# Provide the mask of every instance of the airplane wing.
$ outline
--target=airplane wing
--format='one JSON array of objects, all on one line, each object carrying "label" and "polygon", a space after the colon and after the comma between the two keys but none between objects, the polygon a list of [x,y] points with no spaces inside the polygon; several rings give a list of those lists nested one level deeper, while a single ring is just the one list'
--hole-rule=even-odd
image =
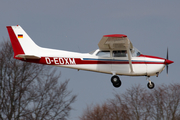
[{"label": "airplane wing", "polygon": [[129,63],[131,72],[133,72],[133,70],[131,58],[130,49],[134,48],[133,47],[133,46],[131,42],[127,37],[126,35],[122,34],[113,34],[109,35],[104,35],[98,44],[100,50],[127,50]]},{"label": "airplane wing", "polygon": [[131,49],[133,48],[133,46],[131,42],[127,37],[126,35],[122,34],[113,34],[111,35],[104,35],[100,41],[98,45],[100,50],[124,50],[128,49],[125,47],[129,47],[127,48]]}]

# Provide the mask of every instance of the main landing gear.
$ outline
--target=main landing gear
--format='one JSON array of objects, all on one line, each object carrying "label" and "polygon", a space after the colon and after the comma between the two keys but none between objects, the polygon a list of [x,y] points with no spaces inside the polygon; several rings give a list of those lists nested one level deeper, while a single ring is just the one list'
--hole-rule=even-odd
[{"label": "main landing gear", "polygon": [[119,77],[115,75],[111,77],[111,81],[113,85],[113,86],[117,88],[121,86],[121,82]]},{"label": "main landing gear", "polygon": [[149,89],[153,89],[155,86],[156,85],[152,82],[151,81],[149,78],[149,75],[147,78],[148,82],[147,86]]},{"label": "main landing gear", "polygon": [[[121,86],[121,81],[119,77],[115,75],[111,77],[111,81],[113,85],[113,86],[117,88]],[[156,85],[152,82],[151,81],[149,78],[149,76],[147,76],[147,80],[148,82],[147,86],[149,89],[153,89],[155,86]]]}]

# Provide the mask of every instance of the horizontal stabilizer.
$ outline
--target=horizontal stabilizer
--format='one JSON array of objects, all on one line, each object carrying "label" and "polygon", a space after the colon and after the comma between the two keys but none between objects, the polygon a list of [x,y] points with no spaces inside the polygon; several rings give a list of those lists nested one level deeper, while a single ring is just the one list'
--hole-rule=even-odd
[{"label": "horizontal stabilizer", "polygon": [[27,59],[40,59],[42,57],[39,56],[31,55],[19,54],[15,56],[15,57]]}]

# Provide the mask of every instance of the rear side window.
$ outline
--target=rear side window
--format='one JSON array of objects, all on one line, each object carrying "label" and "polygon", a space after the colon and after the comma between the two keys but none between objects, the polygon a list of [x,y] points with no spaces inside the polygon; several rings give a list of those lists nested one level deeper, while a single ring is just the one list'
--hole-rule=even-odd
[{"label": "rear side window", "polygon": [[110,57],[110,51],[99,51],[96,55],[98,56],[105,57]]}]

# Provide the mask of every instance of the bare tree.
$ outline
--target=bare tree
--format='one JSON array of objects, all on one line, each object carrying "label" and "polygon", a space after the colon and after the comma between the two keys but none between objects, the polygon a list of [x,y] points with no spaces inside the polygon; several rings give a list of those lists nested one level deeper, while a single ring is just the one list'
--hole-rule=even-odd
[{"label": "bare tree", "polygon": [[[97,105],[93,107],[88,107],[80,118],[82,120],[179,120],[180,118],[180,84],[172,84],[168,85],[162,85],[152,90],[147,90],[139,85],[132,86],[131,88],[126,90],[123,94],[115,94],[115,98],[113,99],[108,100],[101,105]],[[99,112],[94,112],[97,111]],[[96,117],[99,116],[101,117]]]},{"label": "bare tree", "polygon": [[[149,113],[151,111],[150,106],[151,106],[149,102],[150,100],[151,102],[152,98],[151,94],[148,94],[148,91],[144,88],[139,85],[134,85],[136,86],[132,86],[132,88],[125,90],[127,91],[123,94],[121,95],[123,96],[122,101],[127,105],[129,114],[131,115],[130,118],[134,120],[141,120],[141,119],[145,120],[149,119],[150,116]],[[118,93],[116,96],[120,96]]]},{"label": "bare tree", "polygon": [[163,85],[159,87],[152,92],[153,98],[152,105],[153,107],[152,111],[152,115],[154,118],[156,120],[164,119],[169,120],[178,120],[180,113],[180,84],[172,84],[168,85]]},{"label": "bare tree", "polygon": [[79,118],[82,120],[111,120],[111,116],[110,113],[111,115],[110,106],[105,103],[101,105],[98,105],[98,104],[93,107],[92,108],[92,104],[91,106],[87,106],[87,108],[84,112],[82,117]]},{"label": "bare tree", "polygon": [[60,76],[60,72],[58,75],[52,68],[42,65],[24,62],[17,60],[13,59],[13,51],[10,42],[5,42],[1,43],[0,58],[0,119],[9,119],[7,120],[15,119],[19,120],[20,119],[32,119],[36,120],[45,119],[66,119],[69,115],[71,109],[72,111],[71,104],[76,100],[76,95],[71,95],[72,91],[67,91],[67,87],[69,79],[62,83],[58,83]]},{"label": "bare tree", "polygon": [[131,120],[131,116],[129,112],[128,112],[129,110],[126,104],[124,104],[120,96],[116,96],[116,97],[117,98],[108,100],[101,105],[98,104],[94,106],[90,105],[91,106],[87,106],[86,110],[84,111],[82,116],[78,118],[80,118],[80,120]]}]

